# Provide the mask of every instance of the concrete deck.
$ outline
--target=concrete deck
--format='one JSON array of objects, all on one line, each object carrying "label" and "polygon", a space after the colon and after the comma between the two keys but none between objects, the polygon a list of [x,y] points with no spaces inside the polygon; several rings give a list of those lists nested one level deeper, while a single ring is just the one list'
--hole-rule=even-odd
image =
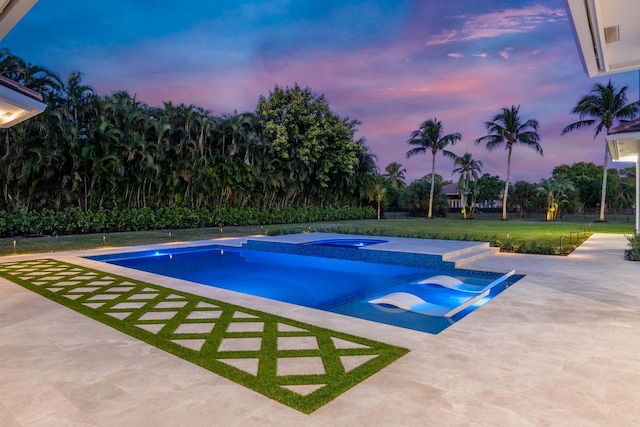
[{"label": "concrete deck", "polygon": [[[174,280],[79,258],[76,253],[46,255],[51,257],[112,272],[304,321],[310,323],[410,348],[410,353],[313,413],[304,414],[121,333],[0,278],[0,426],[165,426],[244,425],[311,426],[359,425],[450,426],[455,425],[500,426],[611,426],[636,425],[640,415],[640,263],[622,260],[628,242],[622,235],[596,234],[569,257],[499,254],[466,264],[465,268],[493,271],[515,270],[528,276],[467,317],[436,336]],[[0,258],[0,262],[45,257],[41,255]]]}]

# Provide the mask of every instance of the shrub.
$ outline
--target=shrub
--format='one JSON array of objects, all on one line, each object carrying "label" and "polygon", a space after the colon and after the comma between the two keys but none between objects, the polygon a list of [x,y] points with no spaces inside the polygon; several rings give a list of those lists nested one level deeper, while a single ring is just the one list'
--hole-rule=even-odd
[{"label": "shrub", "polygon": [[628,259],[634,261],[640,261],[640,234],[637,233],[631,236],[626,236],[629,243],[630,249],[627,251],[628,255]]}]

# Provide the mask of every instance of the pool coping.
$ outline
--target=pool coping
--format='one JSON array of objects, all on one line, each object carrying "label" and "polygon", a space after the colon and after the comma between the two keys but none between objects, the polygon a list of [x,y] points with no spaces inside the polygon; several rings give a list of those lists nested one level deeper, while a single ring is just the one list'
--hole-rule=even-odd
[{"label": "pool coping", "polygon": [[[360,247],[350,247],[315,245],[319,241],[338,242],[344,240],[368,240],[368,238],[352,235],[321,233],[305,233],[301,234],[271,237],[267,236],[253,236],[227,242],[215,240],[209,245],[204,241],[194,245],[157,248],[146,248],[133,251],[121,251],[88,255],[83,257],[99,262],[115,265],[122,265],[118,260],[132,253],[141,256],[166,255],[172,251],[179,254],[184,250],[203,249],[217,250],[226,247],[235,248],[252,253],[263,253],[332,259],[341,261],[367,263],[422,269],[426,270],[424,278],[437,274],[462,275],[471,277],[496,279],[513,275],[513,270],[507,273],[482,271],[459,268],[452,262],[446,261],[446,257],[458,257],[462,254],[486,247],[486,243],[471,242],[441,241],[426,239],[417,242],[413,239],[391,237],[379,241],[375,245]],[[423,301],[423,308],[429,307],[431,313],[423,312],[428,316],[421,326],[415,323],[417,318],[423,318],[419,311],[409,314],[409,318],[397,315],[391,316],[383,311],[372,309],[368,315],[357,315],[346,308],[312,307],[319,310],[386,324],[396,327],[403,327],[426,333],[437,334],[470,313],[457,314],[475,303],[486,303],[489,291],[481,295],[461,294],[455,296],[467,298],[459,301],[457,306],[451,301],[446,301],[444,305],[438,305],[429,300]],[[378,289],[370,298],[384,295],[384,289]],[[490,299],[495,298],[505,287],[494,290]],[[367,269],[366,264],[360,264],[358,269]],[[439,290],[445,292],[445,288],[435,289],[435,293]],[[395,291],[387,289],[387,295]],[[298,307],[295,301],[290,303]],[[176,278],[169,274],[169,278]],[[364,306],[365,311],[370,309]]]},{"label": "pool coping", "polygon": [[[305,244],[317,239],[332,238],[351,238],[359,236],[334,233],[303,233],[291,235],[271,236],[258,235],[234,238],[227,238],[185,242],[174,242],[157,245],[146,245],[123,247],[110,247],[53,254],[49,257],[78,265],[149,282],[205,297],[219,300],[256,310],[268,312],[330,329],[336,325],[341,325],[343,329],[352,322],[355,328],[346,328],[353,331],[361,330],[376,331],[383,336],[391,336],[397,333],[399,327],[298,305],[204,285],[180,279],[176,279],[152,273],[148,273],[86,258],[97,255],[134,252],[159,249],[197,247],[221,244],[240,248],[249,240],[301,244]],[[481,242],[470,242],[450,240],[416,239],[385,236],[386,243],[351,250],[366,251],[370,250],[379,251],[414,252],[425,255],[432,255],[438,257],[456,256],[489,244]],[[504,274],[510,270],[499,268],[495,270],[475,270]],[[38,255],[18,255],[30,260]],[[413,331],[422,334],[427,332]]]}]

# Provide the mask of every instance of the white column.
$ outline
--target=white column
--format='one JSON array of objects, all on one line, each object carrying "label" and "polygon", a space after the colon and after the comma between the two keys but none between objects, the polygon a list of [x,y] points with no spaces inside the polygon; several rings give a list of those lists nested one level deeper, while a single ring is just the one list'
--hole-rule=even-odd
[{"label": "white column", "polygon": [[636,186],[635,205],[636,217],[635,226],[635,230],[636,234],[640,233],[640,142],[638,142],[638,152],[636,162]]}]

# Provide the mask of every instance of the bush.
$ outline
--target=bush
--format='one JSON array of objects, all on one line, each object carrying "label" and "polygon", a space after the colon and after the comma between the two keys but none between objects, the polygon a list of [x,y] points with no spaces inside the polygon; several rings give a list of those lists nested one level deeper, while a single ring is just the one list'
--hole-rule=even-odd
[{"label": "bush", "polygon": [[637,233],[631,236],[626,236],[629,243],[630,248],[627,252],[629,260],[634,261],[640,261],[640,234]]}]

